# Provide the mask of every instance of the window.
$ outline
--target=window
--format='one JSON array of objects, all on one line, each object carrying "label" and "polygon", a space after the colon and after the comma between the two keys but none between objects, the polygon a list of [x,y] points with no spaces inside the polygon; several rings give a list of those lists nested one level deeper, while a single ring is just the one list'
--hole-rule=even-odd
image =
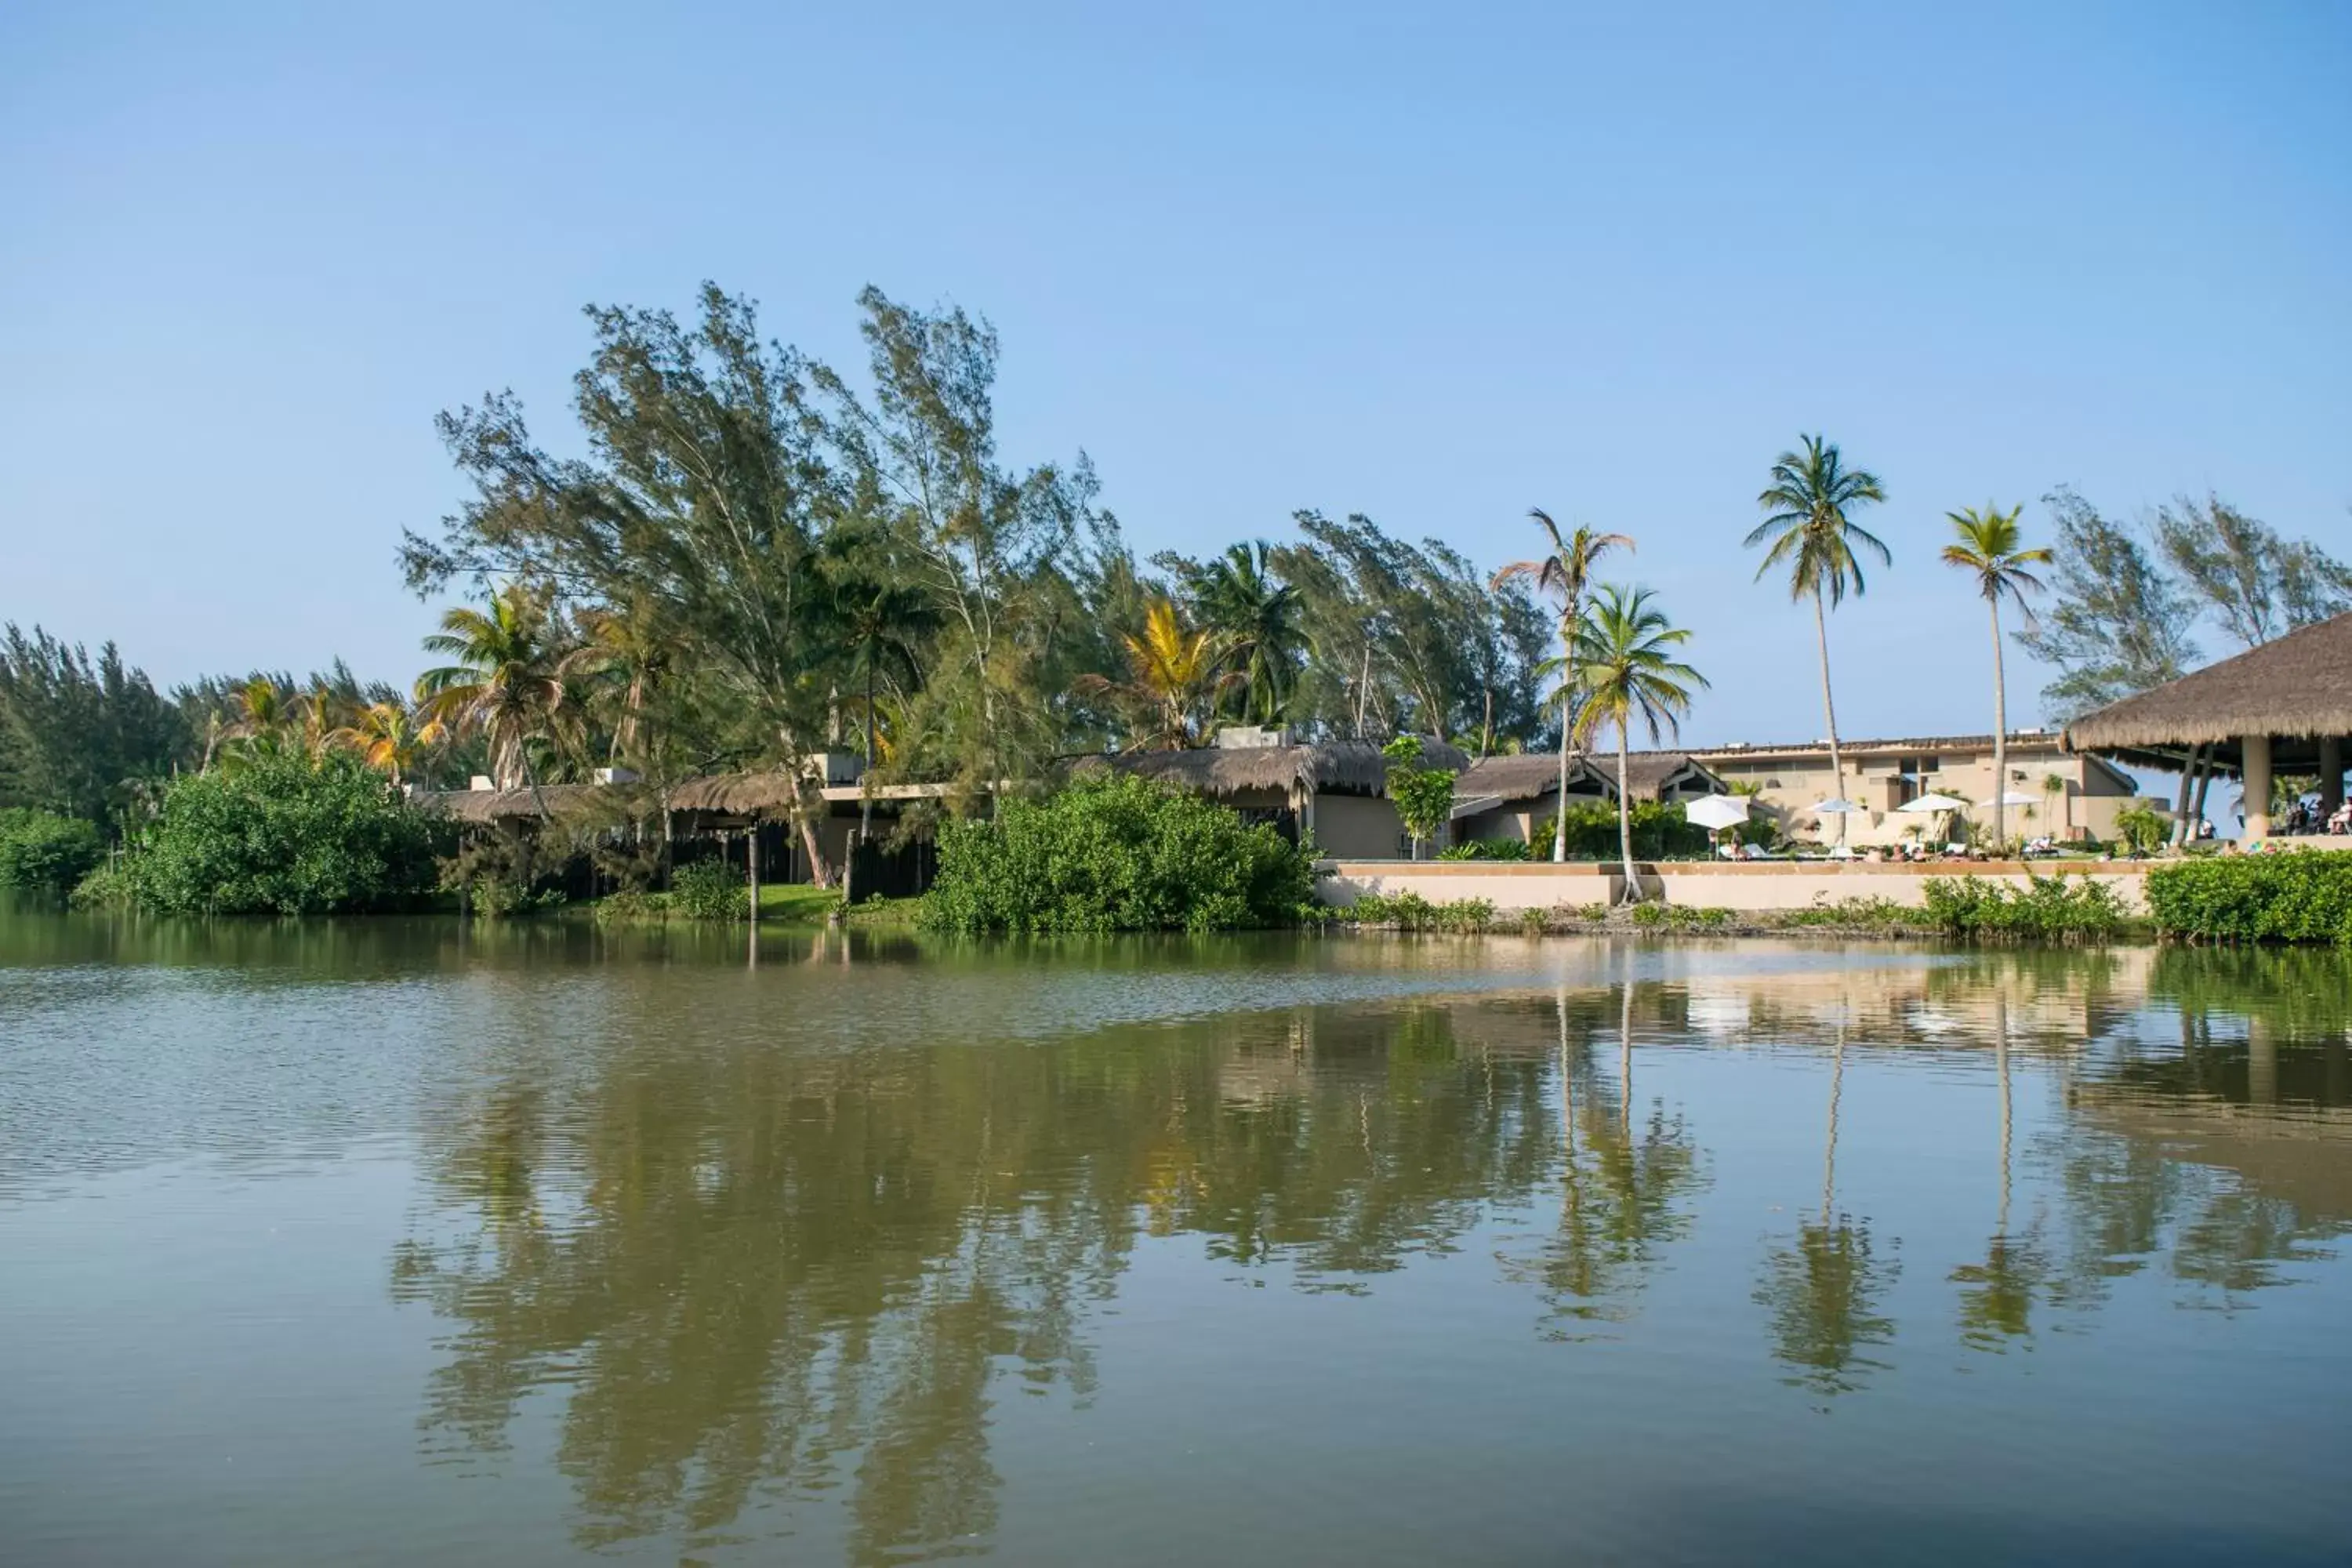
[{"label": "window", "polygon": [[1897,764],[1898,780],[1895,792],[1898,805],[1906,803],[1932,791],[1932,775],[1939,771],[1940,758],[1931,755],[1898,758]]}]

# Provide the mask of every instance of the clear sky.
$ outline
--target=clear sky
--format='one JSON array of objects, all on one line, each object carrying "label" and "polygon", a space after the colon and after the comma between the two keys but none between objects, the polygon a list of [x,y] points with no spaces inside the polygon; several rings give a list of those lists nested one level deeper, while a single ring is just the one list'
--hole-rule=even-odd
[{"label": "clear sky", "polygon": [[[161,679],[346,658],[363,674],[406,679],[433,612],[401,591],[393,553],[403,525],[431,526],[462,493],[430,426],[436,410],[510,384],[555,439],[590,301],[686,306],[702,278],[758,298],[771,332],[852,366],[858,288],[982,310],[1003,335],[1003,446],[1016,462],[1090,452],[1139,551],[1283,533],[1294,508],[1355,510],[1496,563],[1532,545],[1530,504],[1638,536],[1638,576],[1660,589],[1715,685],[1685,733],[1699,741],[1809,739],[1822,732],[1811,627],[1738,547],[1772,455],[1818,428],[1889,484],[1874,522],[1897,557],[1832,624],[1845,733],[1982,730],[1990,708],[1982,607],[1935,557],[1950,508],[2037,500],[2061,481],[2123,514],[2210,487],[2281,528],[2352,554],[2352,5],[1262,6],[169,5],[21,0],[0,9],[0,616],[94,642],[110,637]],[[2041,672],[2013,665],[2014,718],[2032,721]]]}]

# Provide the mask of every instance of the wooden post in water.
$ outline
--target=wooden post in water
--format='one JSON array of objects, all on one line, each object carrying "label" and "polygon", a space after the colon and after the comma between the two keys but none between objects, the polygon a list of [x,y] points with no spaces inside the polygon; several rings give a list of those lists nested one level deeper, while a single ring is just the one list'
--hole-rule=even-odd
[{"label": "wooden post in water", "polygon": [[749,918],[755,924],[760,917],[760,846],[758,819],[754,816],[747,833],[747,875],[749,893]]}]

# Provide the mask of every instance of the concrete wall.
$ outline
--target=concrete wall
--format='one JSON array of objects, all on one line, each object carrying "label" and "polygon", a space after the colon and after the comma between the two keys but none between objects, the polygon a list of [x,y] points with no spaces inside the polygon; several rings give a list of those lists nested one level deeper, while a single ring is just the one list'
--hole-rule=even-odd
[{"label": "concrete wall", "polygon": [[1322,793],[1314,801],[1313,835],[1317,847],[1327,856],[1343,858],[1389,858],[1400,856],[1404,840],[1402,823],[1393,805],[1385,798]]},{"label": "concrete wall", "polygon": [[[2048,876],[2051,867],[2010,862],[1928,865],[1801,862],[1726,864],[1664,862],[1640,864],[1644,895],[1674,904],[1755,911],[1787,910],[1857,897],[1882,898],[1910,908],[1925,904],[1924,884],[1929,877],[1977,876],[2022,888],[2031,875]],[[1402,862],[1392,860],[1336,860],[1326,863],[1333,873],[1318,885],[1322,901],[1343,908],[1367,890],[1391,896],[1410,890],[1433,902],[1483,898],[1503,910],[1614,901],[1622,885],[1621,869],[1588,863]],[[2144,908],[2140,889],[2147,867],[2134,862],[2104,862],[2067,870],[2108,884],[2134,911]]]}]

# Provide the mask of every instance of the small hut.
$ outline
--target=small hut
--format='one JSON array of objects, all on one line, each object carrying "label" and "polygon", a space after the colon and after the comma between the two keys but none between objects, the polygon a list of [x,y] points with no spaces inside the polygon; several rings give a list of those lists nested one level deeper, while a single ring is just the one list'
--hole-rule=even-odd
[{"label": "small hut", "polygon": [[2277,639],[2085,715],[2066,728],[2066,748],[2106,756],[2123,763],[2183,773],[2184,779],[2200,769],[2243,780],[2246,837],[2262,838],[2272,833],[2269,806],[2274,774],[2316,774],[2323,817],[2333,815],[2343,805],[2346,745],[2352,737],[2352,614],[2294,630]]},{"label": "small hut", "polygon": [[[1298,744],[1280,731],[1230,730],[1220,731],[1216,745],[1203,749],[1138,752],[1083,760],[1073,768],[1074,774],[1108,770],[1152,779],[1228,804],[1248,819],[1273,823],[1290,837],[1309,834],[1322,853],[1339,858],[1390,858],[1405,854],[1406,837],[1402,820],[1386,795],[1387,758],[1370,742],[1349,741]],[[1466,754],[1446,742],[1424,740],[1421,765],[1460,772],[1470,764]]]}]

